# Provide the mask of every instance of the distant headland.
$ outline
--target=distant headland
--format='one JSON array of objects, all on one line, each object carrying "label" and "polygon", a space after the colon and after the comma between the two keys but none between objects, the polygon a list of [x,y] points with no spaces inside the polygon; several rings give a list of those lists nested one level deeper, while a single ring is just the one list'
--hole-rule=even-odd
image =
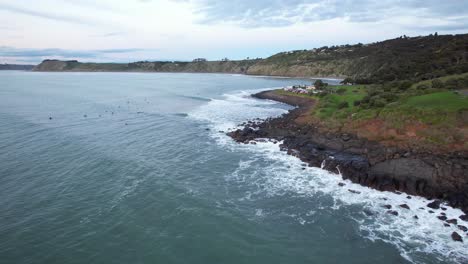
[{"label": "distant headland", "polygon": [[440,35],[436,33],[428,36],[412,37],[403,36],[393,39],[367,44],[344,45],[316,48],[309,50],[298,50],[279,53],[265,59],[257,59],[208,61],[202,57],[189,62],[185,61],[142,61],[130,63],[84,63],[73,60],[68,61],[50,60],[45,60],[32,70],[36,71],[70,71],[93,72],[97,71],[124,72],[183,72],[206,73],[230,73],[255,75],[299,77],[333,77],[348,78],[355,83],[364,84],[410,79],[416,81],[431,79],[451,74],[468,72],[468,65],[465,47],[468,42],[468,34],[452,35]]}]

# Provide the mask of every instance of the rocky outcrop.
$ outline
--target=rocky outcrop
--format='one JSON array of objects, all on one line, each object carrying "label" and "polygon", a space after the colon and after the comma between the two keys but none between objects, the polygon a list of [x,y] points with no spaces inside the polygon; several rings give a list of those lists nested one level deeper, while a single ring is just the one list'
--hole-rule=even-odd
[{"label": "rocky outcrop", "polygon": [[270,138],[284,141],[280,148],[315,167],[321,167],[332,172],[341,173],[342,177],[351,181],[383,191],[402,191],[410,194],[423,196],[432,199],[440,199],[446,201],[453,206],[468,212],[468,152],[456,152],[441,154],[436,154],[429,152],[420,152],[409,149],[399,149],[395,147],[388,147],[376,142],[350,134],[324,132],[311,124],[301,124],[295,121],[313,106],[314,102],[306,98],[284,96],[271,92],[264,92],[253,96],[259,98],[276,100],[290,104],[300,106],[281,117],[267,120],[261,124],[248,125],[244,128],[228,133],[232,138],[239,142],[247,143],[258,138]]}]

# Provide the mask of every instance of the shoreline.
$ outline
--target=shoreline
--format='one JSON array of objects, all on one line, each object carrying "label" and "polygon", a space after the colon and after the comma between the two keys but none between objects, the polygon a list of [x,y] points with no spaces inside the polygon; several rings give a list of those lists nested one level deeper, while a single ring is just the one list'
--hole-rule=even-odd
[{"label": "shoreline", "polygon": [[265,78],[273,78],[296,79],[306,79],[315,80],[319,79],[326,80],[344,80],[343,76],[294,76],[272,75],[261,75],[251,74],[239,72],[211,72],[205,71],[207,72],[183,71],[119,71],[105,70],[101,71],[97,70],[37,70],[31,69],[33,70],[25,70],[23,71],[38,72],[54,72],[58,73],[62,72],[69,73],[76,73],[74,72],[83,73],[174,73],[209,74],[220,74],[239,75],[252,77]]},{"label": "shoreline", "polygon": [[468,221],[468,161],[459,153],[436,154],[430,153],[421,153],[408,149],[398,149],[385,146],[377,142],[358,137],[352,134],[324,132],[312,124],[302,124],[296,120],[302,115],[309,114],[311,109],[315,106],[315,101],[307,98],[277,94],[273,89],[252,95],[253,98],[272,100],[288,104],[297,107],[279,118],[270,118],[259,123],[245,123],[243,128],[228,133],[229,136],[239,143],[254,144],[257,138],[267,138],[283,142],[280,148],[289,154],[297,157],[311,166],[322,168],[328,171],[341,174],[344,179],[348,179],[355,183],[378,190],[421,196],[436,201],[427,205],[431,208],[435,207],[439,208],[445,202],[451,206],[462,210],[466,214],[459,217],[459,222]]}]

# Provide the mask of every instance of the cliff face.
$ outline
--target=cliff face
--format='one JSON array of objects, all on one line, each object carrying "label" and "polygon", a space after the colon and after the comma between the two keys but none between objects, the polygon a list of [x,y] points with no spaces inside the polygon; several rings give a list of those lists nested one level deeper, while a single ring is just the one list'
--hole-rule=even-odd
[{"label": "cliff face", "polygon": [[230,61],[191,62],[145,62],[123,63],[83,63],[76,61],[45,60],[33,69],[35,71],[80,71],[84,72],[89,71],[104,71],[117,72],[121,71],[138,72],[185,72],[228,73],[246,73],[249,68],[258,61],[256,60]]},{"label": "cliff face", "polygon": [[448,35],[440,36],[434,35],[423,37],[403,37],[370,44],[345,45],[319,48],[310,50],[300,50],[288,52],[282,52],[265,59],[230,61],[172,62],[148,62],[122,63],[81,63],[77,61],[68,61],[46,60],[33,69],[37,71],[134,71],[157,72],[177,72],[240,73],[254,75],[302,77],[349,77],[360,83],[371,83],[388,82],[398,80],[410,80],[417,81],[436,78],[447,75],[468,72],[468,34],[462,35]]}]

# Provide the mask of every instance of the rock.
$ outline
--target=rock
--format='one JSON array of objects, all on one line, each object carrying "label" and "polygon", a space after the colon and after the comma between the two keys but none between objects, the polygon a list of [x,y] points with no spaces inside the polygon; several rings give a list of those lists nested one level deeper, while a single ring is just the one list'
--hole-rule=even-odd
[{"label": "rock", "polygon": [[210,131],[210,128],[207,128],[204,130],[209,131]]},{"label": "rock", "polygon": [[468,223],[468,215],[462,215],[458,217],[460,218],[460,219],[464,221],[467,221]]},{"label": "rock", "polygon": [[387,205],[382,206],[387,209],[391,209],[392,207],[392,206],[387,204]]},{"label": "rock", "polygon": [[457,220],[455,219],[450,219],[445,221],[448,222],[446,223],[457,225]]},{"label": "rock", "polygon": [[351,139],[350,135],[345,133],[346,134],[342,134],[341,136],[341,139],[344,141],[349,141]]},{"label": "rock", "polygon": [[52,120],[54,118],[50,117],[49,116],[49,120]]},{"label": "rock", "polygon": [[443,212],[440,212],[442,213],[440,214],[445,216],[447,214]]},{"label": "rock", "polygon": [[442,210],[445,211],[448,209],[445,207],[441,207]]},{"label": "rock", "polygon": [[396,191],[394,192],[398,195],[401,195],[402,193],[398,191]]},{"label": "rock", "polygon": [[360,194],[361,192],[349,189],[347,190],[350,192],[356,194]]},{"label": "rock", "polygon": [[439,209],[440,207],[441,202],[437,200],[434,201],[426,205],[429,206],[427,207],[434,209]]},{"label": "rock", "polygon": [[468,228],[462,225],[458,225],[458,228],[463,231],[466,232],[468,231]]},{"label": "rock", "polygon": [[427,211],[432,214],[435,213],[435,212],[431,210]]},{"label": "rock", "polygon": [[405,197],[408,199],[412,199],[412,197],[410,196]]},{"label": "rock", "polygon": [[437,217],[437,218],[443,221],[447,220],[447,217],[442,215],[440,216]]},{"label": "rock", "polygon": [[398,206],[402,207],[400,208],[404,208],[409,210],[411,208],[406,204],[402,204]]},{"label": "rock", "polygon": [[88,116],[86,114],[82,116],[85,118]]},{"label": "rock", "polygon": [[364,209],[363,212],[368,216],[372,216],[373,214],[370,210],[366,209]]},{"label": "rock", "polygon": [[418,219],[420,218],[416,215],[414,215],[413,217],[414,219]]},{"label": "rock", "polygon": [[451,236],[454,241],[463,242],[463,240],[461,236],[456,232],[453,232]]},{"label": "rock", "polygon": [[345,184],[343,183],[339,183],[337,184],[341,187],[345,186]]},{"label": "rock", "polygon": [[445,228],[446,227],[450,227],[450,225],[446,223],[444,223]]},{"label": "rock", "polygon": [[398,216],[398,212],[393,210],[386,211],[388,212],[386,213],[391,214],[395,216]]}]

